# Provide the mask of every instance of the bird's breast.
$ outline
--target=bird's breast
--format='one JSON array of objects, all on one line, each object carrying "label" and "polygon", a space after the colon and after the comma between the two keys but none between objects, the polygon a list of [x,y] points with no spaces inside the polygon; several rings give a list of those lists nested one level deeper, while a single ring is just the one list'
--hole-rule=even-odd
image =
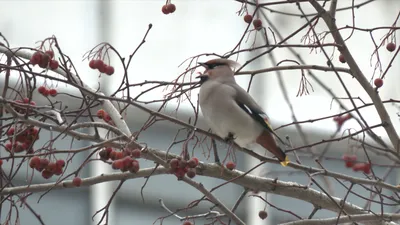
[{"label": "bird's breast", "polygon": [[213,132],[222,138],[226,138],[230,133],[234,133],[235,141],[239,146],[245,147],[249,144],[254,142],[263,129],[261,125],[257,123],[254,119],[239,107],[232,96],[228,95],[228,91],[215,90],[211,92],[203,92],[208,89],[200,90],[199,99],[201,110],[206,122],[209,125]]}]

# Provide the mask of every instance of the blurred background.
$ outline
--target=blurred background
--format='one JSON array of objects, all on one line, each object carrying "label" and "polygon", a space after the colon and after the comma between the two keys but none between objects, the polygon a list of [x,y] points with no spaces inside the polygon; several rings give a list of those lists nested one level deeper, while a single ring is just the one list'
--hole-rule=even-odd
[{"label": "blurred background", "polygon": [[[187,65],[178,67],[186,58],[203,53],[216,53],[221,55],[233,49],[248,25],[237,15],[242,3],[230,0],[172,0],[177,8],[173,14],[165,15],[160,11],[165,0],[144,0],[110,1],[102,0],[68,1],[62,0],[44,1],[2,0],[0,10],[0,31],[10,42],[11,47],[38,47],[36,42],[53,35],[57,37],[63,52],[72,58],[81,78],[92,87],[100,87],[104,93],[113,93],[120,84],[122,69],[114,57],[116,73],[111,77],[104,77],[89,68],[87,60],[82,61],[83,54],[101,42],[109,42],[124,56],[131,54],[140,43],[150,22],[153,26],[144,45],[133,58],[129,73],[130,82],[141,82],[145,80],[171,81],[184,71]],[[198,191],[180,182],[172,175],[151,177],[143,192],[145,202],[142,202],[140,191],[145,179],[128,180],[122,187],[112,205],[109,219],[113,225],[143,224],[161,224],[157,218],[168,216],[168,212],[160,207],[158,200],[162,199],[171,210],[184,208],[191,202],[202,197]],[[45,224],[97,224],[99,217],[92,218],[93,214],[104,206],[118,183],[108,183],[69,190],[52,191],[37,202],[41,194],[35,194],[27,199],[36,212],[40,214]],[[331,104],[333,98],[313,80],[308,77],[314,89],[309,95],[297,96],[301,77],[300,71],[282,71],[281,77],[298,121],[318,118],[341,112],[337,103]],[[283,96],[276,73],[271,72],[258,75],[254,77],[250,92],[268,113],[274,127],[293,122],[293,116]],[[351,11],[338,11],[336,16],[338,27],[354,24],[362,28],[372,28],[378,26],[390,26],[395,20],[400,8],[400,1],[375,1],[354,11],[354,21]],[[372,81],[379,73],[374,74],[375,58],[370,59],[374,48],[368,32],[355,32],[347,43],[361,69]],[[259,198],[246,197],[237,214],[250,225],[275,224],[296,218],[267,206],[269,218],[263,221],[258,218],[258,212],[266,206]],[[271,25],[260,15],[265,27],[272,25],[278,28],[284,38],[307,22],[297,16],[289,17],[270,10],[281,11],[299,14],[296,4],[283,4],[270,7],[266,12]],[[139,139],[154,148],[165,149],[170,145],[179,127],[168,122],[160,122],[145,131]],[[303,127],[309,143],[329,138],[336,131],[336,125],[331,119],[316,123],[307,123]],[[276,206],[293,212],[303,217],[308,217],[314,207],[310,204],[280,196],[268,194],[267,199]],[[268,165],[253,173],[273,178],[307,184],[309,178],[303,173],[288,174],[291,169],[283,169],[276,165]],[[298,60],[287,48],[280,48],[248,65],[245,70],[259,69],[276,65],[271,56],[278,62],[287,59]],[[384,80],[385,84],[380,93],[382,99],[398,98],[400,93],[397,87],[399,80],[399,63],[395,63]],[[347,97],[335,74],[316,71],[315,76],[325,83],[338,97]],[[243,190],[235,185],[227,185],[214,193],[231,208]],[[326,66],[326,59],[320,51],[302,48],[297,51],[307,64]],[[149,115],[132,108],[126,120],[132,131],[139,130]],[[370,102],[367,95],[350,75],[343,73],[343,78],[354,97],[359,97],[366,102]],[[344,197],[347,190],[333,179],[319,179],[320,184],[335,196]],[[342,160],[324,160],[323,165],[332,171],[363,177],[365,176],[345,168]],[[332,143],[327,156],[338,159],[354,144],[346,141]],[[294,146],[298,147],[305,144],[293,125],[277,132],[282,136],[289,136]],[[90,163],[83,172],[82,177],[93,176],[111,171],[102,163]],[[40,224],[33,213],[25,206],[19,209],[20,224]],[[259,163],[240,153],[236,153],[238,169],[247,169]],[[386,168],[375,165],[374,170],[379,177],[387,175],[388,182],[397,184],[398,169],[386,174]],[[361,110],[370,126],[381,122],[373,108]],[[174,115],[183,120],[193,116],[193,112],[186,101]],[[181,216],[204,213],[210,210],[210,205],[202,204],[196,209],[177,213]],[[253,32],[242,48],[249,47],[255,38],[256,46],[265,44],[261,34]],[[211,189],[223,181],[196,176],[195,180]],[[242,64],[263,51],[257,50],[241,54],[237,61]],[[332,61],[336,67],[348,67],[338,61],[338,52],[326,47],[329,55],[333,52]],[[392,56],[383,48],[380,58],[384,70]],[[397,128],[399,124],[396,107],[388,106],[389,113]],[[58,149],[69,149],[72,140],[67,138],[55,144]],[[78,154],[74,158],[71,170],[77,167],[88,155]],[[367,203],[351,193],[347,199],[362,207]],[[15,185],[27,183],[26,173],[19,173],[15,178]],[[288,44],[299,44],[305,30],[289,40]],[[246,89],[249,82],[249,76],[238,76],[237,80]],[[347,128],[361,129],[355,121],[349,121],[336,138]],[[378,30],[372,34],[379,43],[387,30]],[[160,89],[146,96],[146,100],[158,98],[163,94]],[[167,217],[162,224],[180,224],[176,217]],[[301,157],[302,164],[316,166],[311,157]],[[369,192],[357,185],[353,190],[369,198]],[[316,213],[315,217],[335,216],[335,214],[322,210]],[[60,85],[61,91],[77,95],[75,89]],[[0,222],[5,221],[9,206],[4,204]],[[171,101],[165,112],[173,112],[178,104]],[[208,155],[198,148],[195,155],[202,160]],[[337,8],[351,6],[351,1],[339,1]],[[39,145],[44,143],[51,133],[42,133]],[[79,107],[80,101],[68,101],[69,108]],[[386,159],[371,155],[373,161],[384,164]],[[375,129],[376,133],[388,141],[383,129]],[[39,174],[35,174],[33,183],[44,182]],[[307,13],[315,12],[306,4],[300,4]],[[313,150],[320,153],[327,145],[318,145]],[[75,149],[91,143],[74,142]],[[321,21],[317,27],[318,31],[326,30],[325,25]],[[178,144],[171,150],[177,154],[181,150]],[[344,38],[351,34],[351,30],[343,30]],[[379,210],[381,205],[372,205],[372,210]],[[201,119],[198,127],[207,128]],[[365,159],[362,151],[358,151],[360,159]],[[143,161],[142,167],[154,165]],[[195,224],[204,224],[208,221],[200,220]],[[200,61],[205,61],[211,57],[202,57]],[[191,95],[196,102],[196,91]],[[384,212],[395,212],[394,207]],[[138,93],[143,90],[139,88],[132,91]],[[157,104],[148,106],[157,110]],[[346,106],[351,107],[349,101],[344,101]],[[270,32],[270,42],[275,43]],[[40,104],[40,96],[35,100]],[[286,62],[281,65],[294,65]],[[249,13],[254,13],[249,6]],[[325,42],[332,41],[326,37]],[[179,137],[185,136],[183,131]],[[279,42],[278,35],[274,33]]]}]

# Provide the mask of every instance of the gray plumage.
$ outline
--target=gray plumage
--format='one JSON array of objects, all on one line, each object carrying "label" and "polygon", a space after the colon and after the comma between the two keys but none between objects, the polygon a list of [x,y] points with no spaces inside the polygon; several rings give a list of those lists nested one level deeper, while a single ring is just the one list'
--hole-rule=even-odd
[{"label": "gray plumage", "polygon": [[200,88],[199,97],[199,102],[201,110],[206,122],[215,134],[226,140],[232,134],[235,143],[242,147],[248,147],[249,144],[257,143],[261,145],[267,150],[273,153],[280,160],[282,165],[286,166],[288,162],[287,156],[278,146],[275,140],[276,135],[269,124],[267,117],[260,106],[255,101],[244,89],[237,84],[234,77],[234,73],[231,67],[237,65],[236,62],[225,59],[215,59],[200,64],[206,68],[205,73],[199,77],[202,83]]}]

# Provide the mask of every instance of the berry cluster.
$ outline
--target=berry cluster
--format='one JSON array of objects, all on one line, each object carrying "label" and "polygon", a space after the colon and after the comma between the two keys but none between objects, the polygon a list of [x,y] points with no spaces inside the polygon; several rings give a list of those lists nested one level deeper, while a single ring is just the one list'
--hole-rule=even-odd
[{"label": "berry cluster", "polygon": [[[15,153],[19,153],[25,151],[29,152],[30,153],[34,152],[32,147],[34,142],[38,139],[39,139],[39,131],[38,129],[33,127],[34,128],[24,129],[26,130],[21,129],[16,131],[15,128],[10,128],[7,132],[7,136],[9,136],[10,142],[5,145],[5,149],[9,152],[13,151]],[[15,138],[15,142],[13,143],[14,138],[14,134],[16,134]]]},{"label": "berry cluster", "polygon": [[54,52],[50,50],[49,50],[43,53],[39,51],[37,51],[32,55],[30,59],[30,63],[33,65],[39,65],[40,68],[44,68],[44,69],[48,67],[52,70],[56,70],[59,66],[59,62],[53,59],[54,55]]},{"label": "berry cluster", "polygon": [[253,25],[256,30],[260,30],[263,26],[262,25],[262,21],[259,19],[257,19],[253,20],[253,16],[249,14],[246,14],[244,17],[244,21],[249,24],[252,22],[253,22]]},{"label": "berry cluster", "polygon": [[369,163],[357,163],[357,157],[356,155],[352,155],[344,154],[342,158],[345,163],[345,165],[347,168],[351,168],[356,172],[361,171],[367,174],[369,174],[371,171],[371,164]]},{"label": "berry cluster", "polygon": [[123,151],[114,151],[111,147],[107,147],[99,152],[100,159],[104,161],[106,161],[110,159],[113,161],[112,164],[112,168],[116,170],[118,169],[122,171],[123,172],[129,171],[133,173],[137,173],[138,172],[140,168],[139,161],[136,160],[136,158],[140,158],[141,154],[141,150],[139,149],[130,150],[132,149],[126,149]]},{"label": "berry cluster", "polygon": [[51,162],[46,158],[41,158],[37,156],[33,156],[35,157],[32,157],[29,163],[30,168],[35,169],[40,172],[41,172],[43,178],[48,179],[55,175],[59,176],[63,173],[63,169],[65,165],[65,161],[61,159],[54,161],[56,162]]},{"label": "berry cluster", "polygon": [[189,221],[183,221],[185,222],[181,225],[193,225],[193,223]]},{"label": "berry cluster", "polygon": [[97,111],[97,114],[98,118],[103,119],[105,122],[110,123],[112,120],[109,114],[102,109],[101,109]]},{"label": "berry cluster", "polygon": [[44,86],[40,86],[38,89],[38,92],[44,96],[49,96],[49,95],[53,97],[55,97],[58,93],[56,89],[49,89]]},{"label": "berry cluster", "polygon": [[353,117],[352,116],[351,114],[347,114],[342,116],[337,116],[333,118],[333,119],[337,124],[339,127],[343,125],[344,123],[345,122]]},{"label": "berry cluster", "polygon": [[[36,104],[34,101],[30,101],[29,98],[24,98],[21,100],[15,100],[16,103],[29,104],[33,106],[37,105]],[[21,108],[16,106],[14,107],[13,107],[15,111],[19,113],[23,114],[27,111],[23,108]]]},{"label": "berry cluster", "polygon": [[174,13],[176,9],[176,6],[175,5],[170,3],[170,4],[163,5],[162,8],[162,12],[167,15],[167,14]]},{"label": "berry cluster", "polygon": [[177,158],[171,159],[169,163],[170,167],[170,172],[173,173],[180,181],[185,175],[186,174],[189,178],[193,178],[196,176],[196,172],[195,168],[198,166],[199,162],[198,158],[194,157],[187,161],[179,157],[180,158]]},{"label": "berry cluster", "polygon": [[113,75],[114,73],[114,67],[109,65],[105,64],[103,60],[99,59],[95,60],[91,60],[89,63],[89,67],[92,69],[97,69],[100,73],[104,73],[108,75]]}]

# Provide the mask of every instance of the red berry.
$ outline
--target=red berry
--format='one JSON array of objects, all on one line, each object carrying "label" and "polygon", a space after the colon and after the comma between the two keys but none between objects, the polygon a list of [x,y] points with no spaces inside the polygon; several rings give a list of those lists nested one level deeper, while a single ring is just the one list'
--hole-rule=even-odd
[{"label": "red berry", "polygon": [[192,160],[194,160],[198,166],[199,163],[199,159],[196,157],[192,157]]},{"label": "red berry", "polygon": [[112,120],[110,115],[106,113],[104,116],[104,121],[108,122]]},{"label": "red berry", "polygon": [[193,223],[189,221],[183,221],[185,222],[181,225],[193,225]]},{"label": "red berry", "polygon": [[41,158],[40,161],[40,166],[44,168],[47,167],[48,163],[49,165],[49,160],[46,158]]},{"label": "red berry", "polygon": [[80,177],[76,177],[72,180],[72,184],[77,187],[81,186],[82,181]]},{"label": "red berry", "polygon": [[194,168],[197,167],[198,163],[199,162],[197,158],[193,158],[188,161],[188,165],[190,168]]},{"label": "red berry", "polygon": [[41,95],[42,94],[48,89],[44,86],[40,86],[38,89],[38,91]]},{"label": "red berry", "polygon": [[186,172],[185,170],[181,168],[177,168],[175,172],[174,171],[175,176],[179,179],[177,180],[180,180],[185,176]]},{"label": "red berry", "polygon": [[134,149],[132,152],[132,156],[135,158],[140,158],[141,156],[141,150],[139,149]]},{"label": "red berry", "polygon": [[353,167],[354,163],[354,161],[345,161],[345,165],[348,169],[349,168]]},{"label": "red berry", "polygon": [[46,179],[48,179],[52,177],[53,175],[53,173],[47,170],[43,170],[42,173],[42,177]]},{"label": "red berry", "polygon": [[375,86],[378,88],[382,87],[383,83],[383,80],[380,78],[376,78],[374,81]]},{"label": "red berry", "polygon": [[42,69],[47,68],[48,64],[49,64],[50,58],[47,54],[43,54],[41,58],[41,60],[39,64],[39,67],[44,68]]},{"label": "red berry", "polygon": [[121,160],[115,160],[112,164],[112,168],[115,169],[122,169],[124,164],[123,165],[123,161]]},{"label": "red berry", "polygon": [[12,150],[13,146],[11,142],[9,144],[8,142],[5,146],[5,149],[10,152]]},{"label": "red berry", "polygon": [[193,169],[189,169],[187,173],[185,174],[190,178],[194,178],[196,175],[196,171]]},{"label": "red berry", "polygon": [[31,143],[27,142],[23,142],[25,143],[22,143],[21,147],[25,150],[28,150],[31,145]]},{"label": "red berry", "polygon": [[54,98],[57,94],[57,90],[55,89],[52,89],[48,90],[49,95],[53,96]]},{"label": "red berry", "polygon": [[38,52],[36,52],[32,55],[30,59],[30,63],[33,65],[39,64],[41,61],[42,57],[42,53],[37,51]]},{"label": "red berry", "polygon": [[346,61],[344,55],[340,54],[339,57],[339,61],[342,63],[346,63]]},{"label": "red berry", "polygon": [[110,159],[112,160],[116,160],[116,154],[117,152],[113,150],[113,151],[110,152]]},{"label": "red berry", "polygon": [[39,132],[40,131],[36,128],[34,127],[30,129],[29,132],[30,135],[37,136]]},{"label": "red berry", "polygon": [[364,163],[358,163],[354,164],[352,168],[353,170],[353,171],[357,172],[358,171],[363,171],[364,169]]},{"label": "red berry", "polygon": [[236,168],[236,164],[234,162],[230,161],[226,163],[226,165],[227,169],[232,170]]},{"label": "red berry", "polygon": [[30,99],[26,97],[24,98],[23,98],[22,102],[26,104],[27,104],[31,101],[28,100]]},{"label": "red berry", "polygon": [[65,161],[62,159],[58,159],[56,162],[57,167],[63,168],[65,165]]},{"label": "red berry", "polygon": [[356,155],[350,155],[344,154],[342,158],[345,162],[345,166],[348,168],[354,167],[352,166],[356,163],[357,157]]},{"label": "red berry", "polygon": [[100,60],[94,60],[93,65],[95,69],[98,69],[104,66],[104,62],[103,61],[99,59]]},{"label": "red berry", "polygon": [[369,174],[371,171],[371,164],[369,163],[364,163],[364,165],[363,172],[367,174]]},{"label": "red berry", "polygon": [[59,66],[59,65],[58,61],[54,60],[50,60],[49,66],[51,70],[56,70]]},{"label": "red berry", "polygon": [[169,14],[169,12],[167,8],[167,5],[163,5],[162,8],[162,12],[165,14]]},{"label": "red berry", "polygon": [[44,170],[44,168],[48,165],[45,165],[41,163],[42,159],[40,159],[39,165],[36,166],[35,169],[40,172],[43,170]]},{"label": "red berry", "polygon": [[176,8],[177,7],[173,4],[169,4],[166,6],[169,13],[171,13],[175,12]]},{"label": "red berry", "polygon": [[99,154],[101,159],[105,161],[111,158],[111,153],[114,152],[113,158],[115,159],[115,156],[116,152],[114,151],[113,150],[111,147],[107,147],[106,149],[100,151]]},{"label": "red berry", "polygon": [[62,174],[63,172],[63,168],[61,167],[56,167],[54,174],[58,176]]},{"label": "red berry", "polygon": [[185,160],[180,160],[179,163],[179,168],[182,168],[183,169],[187,167],[187,161]]},{"label": "red berry", "polygon": [[48,96],[49,94],[49,90],[47,88],[42,95],[44,96]]},{"label": "red berry", "polygon": [[97,111],[97,114],[98,118],[102,119],[103,117],[104,119],[104,115],[107,113],[102,109],[101,109]]},{"label": "red berry", "polygon": [[173,159],[171,159],[170,163],[169,163],[171,168],[173,169],[177,169],[179,166],[179,160],[175,158]]},{"label": "red berry", "polygon": [[108,154],[109,154],[114,150],[110,147],[108,147],[105,149]]},{"label": "red berry", "polygon": [[54,56],[54,52],[51,50],[49,50],[44,53],[49,56],[51,60]]},{"label": "red berry", "polygon": [[11,127],[7,132],[8,137],[9,136],[12,136],[14,134],[15,130],[15,128]]},{"label": "red berry", "polygon": [[244,16],[244,21],[249,24],[249,22],[250,24],[253,19],[252,15],[247,14],[247,15]]},{"label": "red berry", "polygon": [[259,211],[259,215],[258,213],[259,217],[263,220],[266,219],[268,215],[266,211],[264,210]]},{"label": "red berry", "polygon": [[108,75],[112,75],[114,72],[114,67],[107,65],[105,67],[105,73]]},{"label": "red berry", "polygon": [[36,103],[35,101],[31,101],[30,103],[33,107],[34,105],[35,107]]},{"label": "red berry", "polygon": [[106,161],[110,158],[110,154],[104,149],[100,151],[99,150],[99,155],[101,160]]},{"label": "red berry", "polygon": [[130,172],[133,173],[137,173],[139,171],[140,167],[139,162],[137,160],[133,160],[131,164],[132,164],[130,168],[129,169]]},{"label": "red berry", "polygon": [[133,160],[130,156],[126,156],[122,159],[123,163],[123,167],[127,169],[129,169],[132,165]]},{"label": "red berry", "polygon": [[91,60],[89,63],[89,67],[92,69],[96,69],[95,64],[96,60]]},{"label": "red berry", "polygon": [[253,20],[253,25],[256,30],[260,30],[262,27],[262,21],[260,19],[257,19]]},{"label": "red berry", "polygon": [[24,149],[22,144],[17,144],[15,148],[14,147],[14,152],[19,153],[24,151],[26,149]]},{"label": "red berry", "polygon": [[57,167],[56,163],[52,162],[48,164],[45,169],[46,170],[52,173],[53,174],[54,174]]},{"label": "red berry", "polygon": [[33,156],[35,157],[32,157],[29,163],[30,168],[37,168],[40,164],[40,158],[37,156]]},{"label": "red berry", "polygon": [[104,73],[106,72],[106,69],[107,65],[103,63],[103,64],[99,66],[101,67],[98,67],[99,72]]},{"label": "red berry", "polygon": [[391,42],[386,45],[386,49],[390,52],[393,52],[396,48],[396,44],[392,42]]},{"label": "red berry", "polygon": [[118,159],[116,160],[124,158],[124,153],[120,151],[118,152],[116,152],[115,155],[115,159]]},{"label": "red berry", "polygon": [[3,164],[3,160],[0,159],[0,168]]}]

